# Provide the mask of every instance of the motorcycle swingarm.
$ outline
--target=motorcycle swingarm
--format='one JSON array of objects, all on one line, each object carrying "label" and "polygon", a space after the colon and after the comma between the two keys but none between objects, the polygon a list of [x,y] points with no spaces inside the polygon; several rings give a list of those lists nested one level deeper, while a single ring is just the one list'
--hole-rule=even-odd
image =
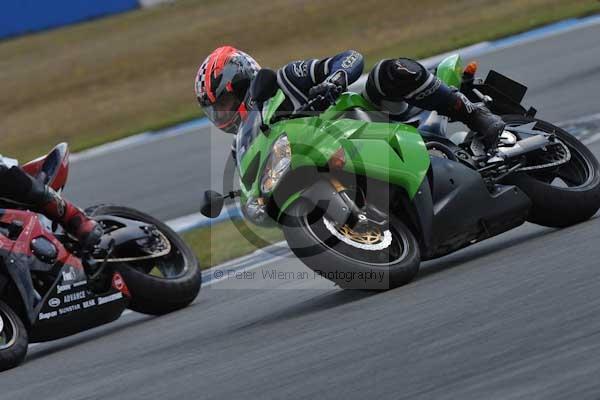
[{"label": "motorcycle swingarm", "polygon": [[125,218],[108,215],[105,216],[102,215],[93,217],[95,220],[102,221],[104,224],[109,223],[117,224],[117,229],[111,231],[103,237],[100,247],[105,249],[110,241],[114,240],[113,245],[117,248],[148,237],[150,231],[155,228],[153,225]]}]

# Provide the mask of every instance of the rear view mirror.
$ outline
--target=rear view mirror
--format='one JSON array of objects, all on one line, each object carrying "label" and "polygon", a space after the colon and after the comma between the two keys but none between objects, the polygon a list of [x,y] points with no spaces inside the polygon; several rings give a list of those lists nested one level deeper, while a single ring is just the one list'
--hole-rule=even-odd
[{"label": "rear view mirror", "polygon": [[206,217],[211,218],[215,218],[219,216],[222,210],[224,202],[224,196],[216,191],[209,190],[204,192],[204,198],[201,204],[200,213]]},{"label": "rear view mirror", "polygon": [[263,103],[269,99],[274,96],[278,89],[277,78],[277,74],[273,70],[267,69],[261,69],[257,74],[252,83],[250,87],[250,95],[252,99],[258,103]]}]

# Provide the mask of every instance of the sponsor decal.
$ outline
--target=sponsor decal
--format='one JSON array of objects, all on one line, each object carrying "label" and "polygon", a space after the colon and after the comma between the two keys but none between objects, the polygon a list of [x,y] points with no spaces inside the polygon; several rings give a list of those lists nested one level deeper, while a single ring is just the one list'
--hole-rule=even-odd
[{"label": "sponsor decal", "polygon": [[352,67],[359,58],[360,57],[359,53],[355,52],[353,52],[343,60],[342,64],[341,64],[344,69],[348,69],[348,68]]},{"label": "sponsor decal", "polygon": [[58,315],[57,311],[53,311],[46,313],[40,312],[40,313],[38,317],[39,321],[49,319],[56,317]]},{"label": "sponsor decal", "polygon": [[98,297],[98,305],[100,305],[115,301],[120,299],[123,298],[123,294],[120,292],[118,292],[111,295],[102,297]]},{"label": "sponsor decal", "polygon": [[68,285],[57,285],[57,294],[59,294],[63,292],[67,291],[71,289],[71,285],[67,284]]},{"label": "sponsor decal", "polygon": [[76,275],[75,269],[71,266],[67,266],[69,267],[67,269],[62,271],[62,274],[63,282],[67,282],[75,280],[77,276]]},{"label": "sponsor decal", "polygon": [[72,302],[86,298],[86,291],[80,291],[70,294],[68,294],[63,297],[63,301],[64,303],[68,303]]},{"label": "sponsor decal", "polygon": [[86,309],[92,307],[96,305],[96,303],[95,299],[93,299],[85,301],[81,304],[83,304],[83,308]]},{"label": "sponsor decal", "polygon": [[473,112],[475,109],[475,107],[473,103],[469,101],[467,97],[463,94],[459,92],[457,92],[457,94],[462,100],[466,110],[469,114]]},{"label": "sponsor decal", "polygon": [[293,64],[293,68],[294,72],[297,77],[303,77],[307,76],[308,72],[308,65],[305,61],[301,61],[301,62]]},{"label": "sponsor decal", "polygon": [[79,281],[72,284],[73,287],[77,287],[87,284],[87,280],[82,280],[84,281]]},{"label": "sponsor decal", "polygon": [[70,313],[81,309],[81,305],[79,304],[75,304],[59,309],[59,314],[61,315]]},{"label": "sponsor decal", "polygon": [[58,196],[58,194],[54,193],[55,197],[57,201],[56,208],[57,212],[60,217],[64,216],[66,208],[66,206],[64,200],[60,199]]},{"label": "sponsor decal", "polygon": [[48,300],[48,305],[52,307],[58,307],[61,303],[60,299],[56,298],[52,298]]},{"label": "sponsor decal", "polygon": [[421,100],[431,95],[440,88],[441,84],[440,80],[436,78],[432,86],[431,86],[425,90],[417,94],[415,97],[416,100]]},{"label": "sponsor decal", "polygon": [[130,297],[130,294],[128,289],[120,273],[116,272],[113,276],[112,285],[115,289],[121,292],[128,297]]},{"label": "sponsor decal", "polygon": [[113,284],[116,289],[120,291],[124,288],[125,285],[122,277],[119,273],[115,273],[113,277]]}]

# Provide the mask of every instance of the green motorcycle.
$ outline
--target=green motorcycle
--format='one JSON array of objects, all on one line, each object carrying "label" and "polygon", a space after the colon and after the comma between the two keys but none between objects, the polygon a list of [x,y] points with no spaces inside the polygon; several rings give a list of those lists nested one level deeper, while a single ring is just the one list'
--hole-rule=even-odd
[{"label": "green motorcycle", "polygon": [[249,90],[259,112],[251,112],[236,138],[239,189],[226,196],[207,190],[201,212],[208,217],[219,216],[225,198],[239,195],[244,216],[255,224],[277,224],[283,231],[289,247],[308,267],[344,288],[389,289],[408,283],[417,275],[421,261],[437,258],[519,226],[527,221],[550,227],[564,227],[590,219],[600,207],[600,165],[592,153],[575,137],[558,127],[534,118],[537,110],[520,105],[527,87],[492,70],[484,80],[474,77],[473,68],[464,69],[460,57],[455,54],[441,62],[434,73],[445,83],[458,89],[473,101],[483,102],[495,113],[503,116],[506,125],[495,156],[487,156],[475,132],[448,132],[448,119],[433,112],[417,110],[403,122],[393,121],[377,110],[360,94],[348,92],[341,94],[333,105],[318,115],[301,110],[291,115],[277,113],[285,97],[277,85],[275,72],[262,69]]}]

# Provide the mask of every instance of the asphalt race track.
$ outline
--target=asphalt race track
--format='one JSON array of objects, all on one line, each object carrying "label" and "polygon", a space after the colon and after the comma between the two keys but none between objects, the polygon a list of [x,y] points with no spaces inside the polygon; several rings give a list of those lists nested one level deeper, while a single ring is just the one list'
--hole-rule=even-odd
[{"label": "asphalt race track", "polygon": [[[422,399],[596,399],[600,397],[600,248],[600,223],[597,219],[560,231],[528,225],[439,260],[425,263],[415,283],[381,294],[338,290],[326,281],[313,276],[293,258],[278,258],[250,271],[205,287],[192,307],[160,318],[131,313],[113,324],[55,342],[33,346],[23,367],[0,374],[0,398],[13,400],[48,399],[271,399],[294,398],[319,399],[357,398]],[[212,182],[218,188],[220,170],[209,168],[208,150],[212,145],[212,158],[222,165],[232,138],[222,135],[209,144],[205,134],[199,133],[144,145],[121,152],[76,163],[72,170],[71,197],[84,204],[108,201],[130,204],[167,219],[196,211],[199,194]],[[540,109],[539,117],[555,122],[600,113],[600,25],[491,53],[480,58],[484,69],[492,65],[500,71],[530,85],[527,102]],[[276,272],[301,274],[300,279],[280,279]],[[600,157],[600,142],[590,145],[595,154]]]}]

